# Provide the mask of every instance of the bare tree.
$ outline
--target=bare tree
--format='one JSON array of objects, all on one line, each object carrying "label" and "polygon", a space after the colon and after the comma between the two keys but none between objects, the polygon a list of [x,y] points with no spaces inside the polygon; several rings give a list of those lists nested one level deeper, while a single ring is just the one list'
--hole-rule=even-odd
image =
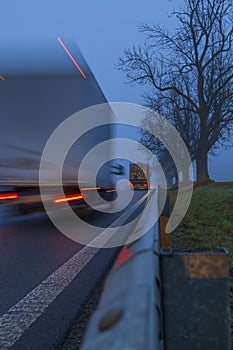
[{"label": "bare tree", "polygon": [[232,14],[233,6],[231,0],[186,0],[184,8],[172,14],[177,17],[178,26],[172,35],[168,30],[157,25],[140,25],[140,31],[144,33],[146,40],[144,46],[125,50],[122,58],[119,59],[117,67],[125,72],[129,83],[134,84],[148,85],[150,89],[145,96],[147,105],[155,108],[159,104],[162,113],[171,120],[182,136],[190,152],[192,159],[196,160],[197,182],[205,183],[209,180],[208,163],[208,155],[211,151],[213,154],[218,146],[232,146],[230,139],[233,127],[233,46],[233,19]]}]

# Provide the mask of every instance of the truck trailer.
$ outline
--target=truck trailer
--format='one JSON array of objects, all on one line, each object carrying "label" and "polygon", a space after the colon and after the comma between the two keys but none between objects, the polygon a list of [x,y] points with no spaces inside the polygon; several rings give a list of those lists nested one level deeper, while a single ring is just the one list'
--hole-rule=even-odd
[{"label": "truck trailer", "polygon": [[[105,97],[95,78],[76,45],[71,41],[58,38],[45,42],[39,42],[9,43],[2,46],[2,52],[0,72],[0,114],[1,126],[0,149],[0,205],[13,203],[19,212],[24,214],[43,210],[39,185],[39,172],[41,157],[45,146],[52,133],[62,122],[75,113],[85,108],[107,102]],[[65,194],[63,198],[56,196],[56,180],[50,179],[48,187],[48,200],[61,205],[63,201],[68,201],[77,208],[86,206],[85,200],[80,192],[80,187],[88,193],[97,189],[101,193],[111,189],[112,185],[109,165],[105,165],[100,171],[95,184],[88,182],[88,172],[92,171],[93,165],[89,163],[86,176],[77,185],[77,170],[81,161],[85,155],[94,145],[111,137],[110,123],[111,119],[111,112],[105,119],[109,119],[104,126],[92,130],[75,142],[70,151],[64,164],[62,181]],[[48,164],[48,168],[54,165]]]}]

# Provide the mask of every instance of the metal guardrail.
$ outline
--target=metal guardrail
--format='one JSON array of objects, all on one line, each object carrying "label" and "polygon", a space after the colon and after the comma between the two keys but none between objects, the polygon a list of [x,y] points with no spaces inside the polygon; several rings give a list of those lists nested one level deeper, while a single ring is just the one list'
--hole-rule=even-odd
[{"label": "metal guardrail", "polygon": [[161,295],[161,284],[159,266],[159,227],[158,222],[148,233],[138,240],[125,246],[122,250],[115,264],[105,282],[104,292],[99,306],[91,321],[83,343],[81,349],[86,350],[98,349],[115,350],[132,349],[139,350],[163,350],[162,318]]},{"label": "metal guardrail", "polygon": [[229,291],[228,252],[221,247],[214,252],[173,252],[171,248],[165,249],[160,249],[161,222],[155,225],[146,235],[131,244],[125,245],[107,278],[100,304],[90,323],[81,348],[83,350],[178,350],[231,350],[230,324]]}]

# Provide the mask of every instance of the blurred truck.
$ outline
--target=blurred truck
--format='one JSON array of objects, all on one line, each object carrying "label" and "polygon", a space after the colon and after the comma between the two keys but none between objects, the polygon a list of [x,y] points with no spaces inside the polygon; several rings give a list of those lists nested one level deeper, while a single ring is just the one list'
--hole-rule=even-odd
[{"label": "blurred truck", "polygon": [[[77,47],[72,43],[59,38],[45,43],[31,42],[3,44],[2,49],[0,73],[0,116],[1,126],[0,149],[0,204],[13,203],[21,213],[25,214],[43,210],[43,205],[41,200],[39,184],[39,171],[41,156],[48,139],[55,129],[67,118],[76,112],[90,106],[107,102],[105,97],[96,80]],[[112,187],[110,172],[110,167],[106,165],[101,168],[95,184],[89,182],[89,175],[93,170],[93,164],[89,164],[86,174],[77,185],[77,176],[79,164],[88,151],[97,144],[110,138],[111,132],[109,125],[111,118],[110,113],[104,117],[106,122],[105,126],[94,129],[79,139],[72,147],[64,164],[63,177],[64,199],[56,195],[56,181],[51,178],[48,187],[48,200],[60,205],[65,201],[79,208],[86,206],[84,199],[80,192],[80,187],[85,190],[87,194],[96,189],[105,192]],[[48,163],[48,169],[54,165]]]}]

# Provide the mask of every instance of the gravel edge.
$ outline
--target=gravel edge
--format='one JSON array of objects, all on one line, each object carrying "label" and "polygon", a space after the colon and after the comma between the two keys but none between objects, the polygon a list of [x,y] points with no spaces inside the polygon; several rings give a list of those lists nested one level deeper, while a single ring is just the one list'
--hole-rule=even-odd
[{"label": "gravel edge", "polygon": [[120,248],[113,256],[108,266],[97,283],[95,285],[86,302],[83,306],[79,314],[68,331],[66,336],[62,343],[57,348],[57,350],[80,350],[84,336],[90,321],[91,317],[97,308],[101,297],[104,286],[105,280],[117,257],[119,254]]}]

